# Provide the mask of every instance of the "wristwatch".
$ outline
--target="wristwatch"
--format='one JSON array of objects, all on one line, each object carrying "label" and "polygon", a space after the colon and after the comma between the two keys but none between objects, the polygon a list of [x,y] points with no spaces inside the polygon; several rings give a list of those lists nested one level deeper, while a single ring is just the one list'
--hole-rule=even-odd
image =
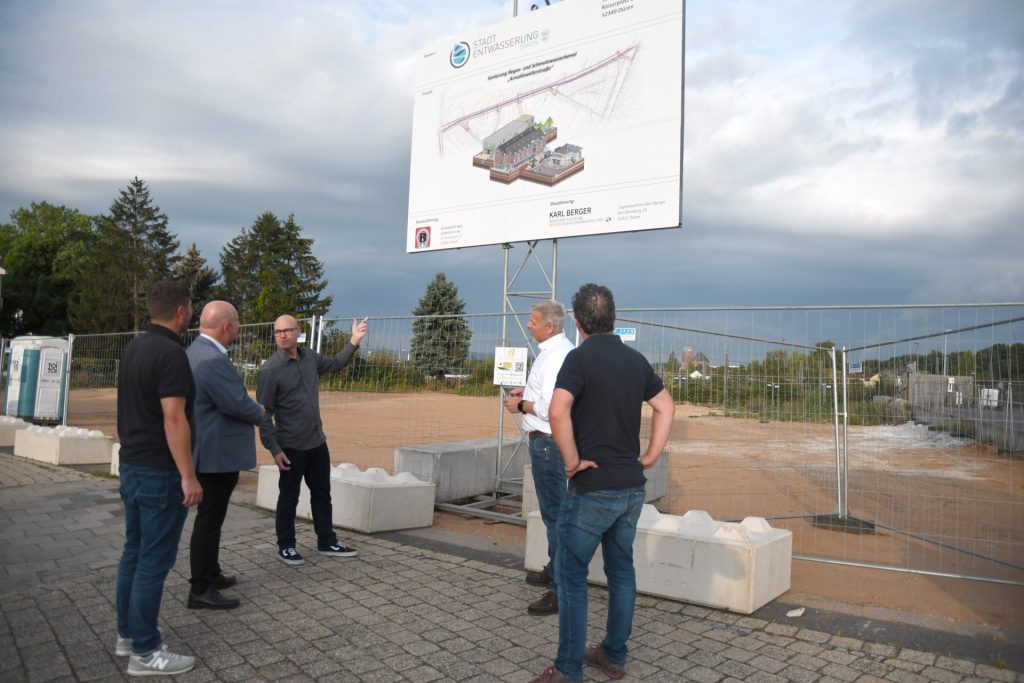
[{"label": "wristwatch", "polygon": [[525,414],[524,406],[525,400],[520,400],[517,405],[517,408],[518,412]]}]

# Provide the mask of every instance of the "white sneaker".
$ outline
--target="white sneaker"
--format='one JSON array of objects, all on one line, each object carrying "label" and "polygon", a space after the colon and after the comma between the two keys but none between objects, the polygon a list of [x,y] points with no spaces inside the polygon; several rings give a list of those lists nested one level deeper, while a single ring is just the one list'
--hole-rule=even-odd
[{"label": "white sneaker", "polygon": [[170,652],[165,644],[161,644],[160,648],[147,655],[141,655],[131,654],[128,665],[127,672],[128,676],[171,675],[183,673],[191,670],[195,664],[195,658],[191,656],[175,654]]},{"label": "white sneaker", "polygon": [[[130,638],[122,637],[118,634],[115,647],[115,655],[121,657],[126,657],[132,654],[132,648],[133,640]],[[163,630],[158,626],[158,632],[162,641],[163,637]]]}]

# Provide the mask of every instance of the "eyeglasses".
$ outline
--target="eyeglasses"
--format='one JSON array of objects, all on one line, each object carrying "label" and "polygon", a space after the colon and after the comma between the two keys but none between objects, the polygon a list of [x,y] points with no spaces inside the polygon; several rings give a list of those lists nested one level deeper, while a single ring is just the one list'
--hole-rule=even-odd
[{"label": "eyeglasses", "polygon": [[298,328],[291,327],[293,328],[275,329],[273,332],[274,336],[284,336],[289,335],[298,331]]}]

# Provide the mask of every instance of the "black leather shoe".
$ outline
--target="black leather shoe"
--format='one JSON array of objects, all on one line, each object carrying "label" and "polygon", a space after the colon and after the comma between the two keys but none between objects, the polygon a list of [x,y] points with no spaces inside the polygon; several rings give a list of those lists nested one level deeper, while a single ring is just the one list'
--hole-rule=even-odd
[{"label": "black leather shoe", "polygon": [[551,591],[547,591],[541,598],[534,602],[529,604],[527,609],[529,614],[538,615],[548,615],[558,613],[558,602],[557,595]]},{"label": "black leather shoe", "polygon": [[548,566],[546,566],[540,571],[526,571],[526,582],[533,585],[549,586],[551,582],[551,577]]},{"label": "black leather shoe", "polygon": [[239,599],[222,595],[216,588],[211,587],[201,594],[197,594],[190,591],[187,603],[187,607],[191,609],[232,609],[238,607],[240,603]]},{"label": "black leather shoe", "polygon": [[221,574],[214,579],[211,584],[212,587],[218,590],[223,590],[231,587],[237,584],[237,577],[233,575],[229,575]]}]

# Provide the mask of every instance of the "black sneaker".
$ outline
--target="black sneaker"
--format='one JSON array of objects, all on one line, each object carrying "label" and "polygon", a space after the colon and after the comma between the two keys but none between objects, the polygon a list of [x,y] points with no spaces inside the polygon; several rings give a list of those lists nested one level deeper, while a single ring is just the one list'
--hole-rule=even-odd
[{"label": "black sneaker", "polygon": [[318,552],[323,555],[329,556],[346,557],[351,557],[355,556],[359,553],[356,549],[349,547],[339,540],[337,540],[329,546],[322,548],[318,548]]},{"label": "black sneaker", "polygon": [[279,549],[278,558],[286,564],[296,566],[304,563],[304,558],[292,547]]}]

